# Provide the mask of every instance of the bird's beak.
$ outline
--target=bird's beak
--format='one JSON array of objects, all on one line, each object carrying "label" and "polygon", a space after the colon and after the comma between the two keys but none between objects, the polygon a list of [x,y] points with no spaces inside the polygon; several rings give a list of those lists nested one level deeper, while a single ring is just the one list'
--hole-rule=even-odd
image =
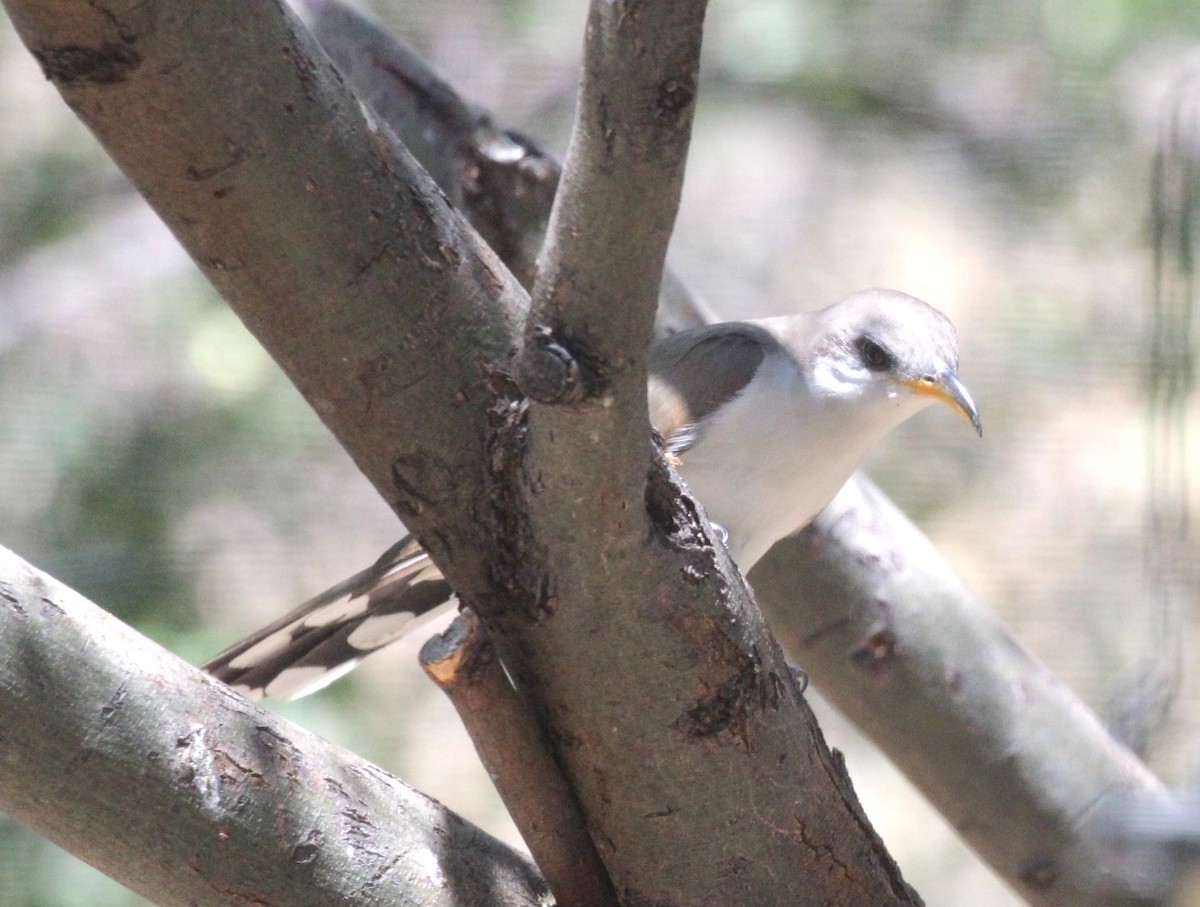
[{"label": "bird's beak", "polygon": [[914,379],[901,378],[901,381],[915,393],[933,398],[948,405],[967,419],[975,429],[978,435],[982,438],[982,425],[975,405],[967,389],[953,372],[947,372],[939,377],[927,376]]}]

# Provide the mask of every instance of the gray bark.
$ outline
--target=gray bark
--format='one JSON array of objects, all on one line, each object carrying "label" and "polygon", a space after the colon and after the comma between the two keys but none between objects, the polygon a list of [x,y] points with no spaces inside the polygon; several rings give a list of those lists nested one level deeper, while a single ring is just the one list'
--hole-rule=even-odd
[{"label": "gray bark", "polygon": [[[336,0],[296,0],[312,32],[356,92],[396,134],[527,290],[533,287],[537,255],[542,246],[561,171],[561,163],[534,142],[496,122],[487,111],[463,98],[416,54],[376,22]],[[656,333],[663,334],[710,323],[716,319],[699,298],[668,268],[663,275],[656,318]]]},{"label": "gray bark", "polygon": [[254,705],[141,636],[86,600],[0,547],[0,759],[0,808],[156,904],[195,907],[256,904],[457,907],[466,904],[530,907],[546,895],[544,884],[528,860],[375,766]]},{"label": "gray bark", "polygon": [[1113,739],[1084,704],[1010,636],[987,607],[969,592],[928,541],[873,484],[859,476],[806,531],[777,545],[751,573],[757,597],[781,640],[834,705],[865,730],[946,817],[970,845],[1032,905],[1092,905],[1113,897],[1113,903],[1137,902],[1117,862],[1103,859],[1112,844],[1113,830],[1106,804],[1139,795],[1169,801],[1163,786],[1130,751]]}]

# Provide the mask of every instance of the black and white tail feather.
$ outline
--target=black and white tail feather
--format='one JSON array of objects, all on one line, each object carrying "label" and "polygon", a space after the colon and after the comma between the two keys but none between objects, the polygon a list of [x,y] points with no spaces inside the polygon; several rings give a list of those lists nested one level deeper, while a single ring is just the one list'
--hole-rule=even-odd
[{"label": "black and white tail feather", "polygon": [[295,699],[313,693],[351,671],[362,659],[459,603],[453,591],[417,540],[409,535],[387,550],[373,565],[302,604],[287,615],[231,647],[202,666],[206,671],[251,698],[273,697]]}]

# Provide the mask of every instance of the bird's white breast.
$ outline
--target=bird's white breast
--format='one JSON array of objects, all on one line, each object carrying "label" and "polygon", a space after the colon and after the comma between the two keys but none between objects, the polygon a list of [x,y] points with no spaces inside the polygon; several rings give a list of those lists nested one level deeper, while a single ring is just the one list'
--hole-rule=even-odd
[{"label": "bird's white breast", "polygon": [[[706,425],[696,445],[682,455],[679,472],[712,521],[727,529],[729,552],[744,573],[777,541],[807,525],[832,499],[863,460],[873,444],[912,412],[900,412],[896,402],[865,399],[856,393],[829,393],[787,355],[775,354],[765,359],[753,380],[738,397],[724,406]],[[880,412],[881,406],[896,412]]]}]

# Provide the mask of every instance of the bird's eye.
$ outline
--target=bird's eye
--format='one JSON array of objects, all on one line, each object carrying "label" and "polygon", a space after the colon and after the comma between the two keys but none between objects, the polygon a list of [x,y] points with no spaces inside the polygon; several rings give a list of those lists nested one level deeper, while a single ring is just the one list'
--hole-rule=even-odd
[{"label": "bird's eye", "polygon": [[864,364],[870,371],[886,371],[894,365],[894,358],[886,349],[865,335],[858,339],[857,347]]}]

